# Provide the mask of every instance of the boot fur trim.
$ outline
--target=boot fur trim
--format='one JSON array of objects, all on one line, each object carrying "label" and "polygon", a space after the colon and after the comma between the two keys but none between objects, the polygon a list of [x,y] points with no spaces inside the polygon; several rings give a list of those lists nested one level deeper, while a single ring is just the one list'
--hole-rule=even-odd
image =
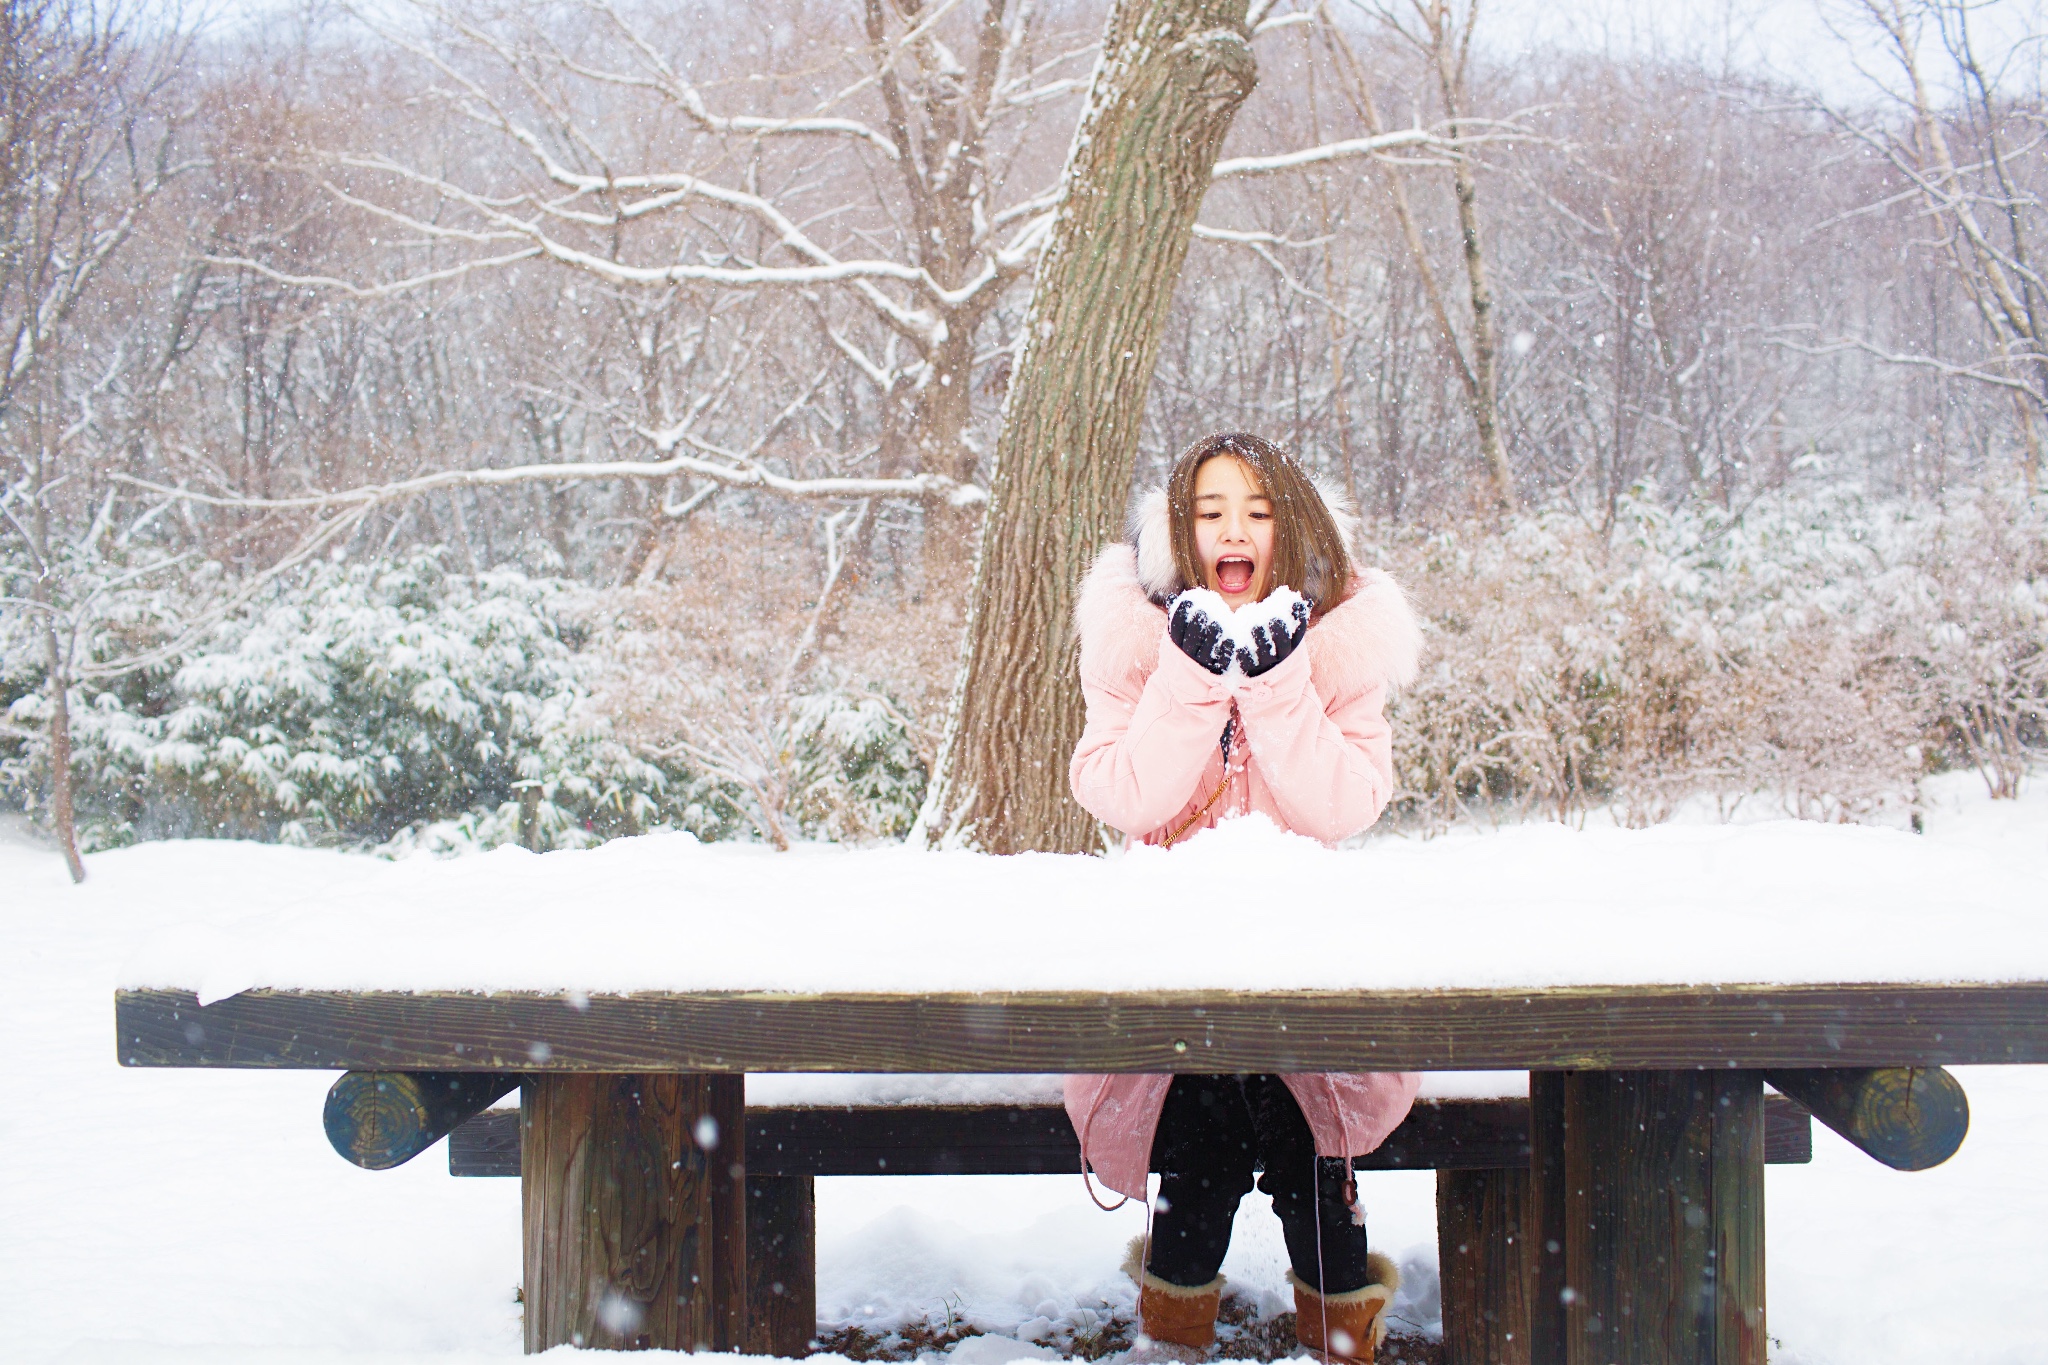
[{"label": "boot fur trim", "polygon": [[[1363,1365],[1371,1362],[1389,1331],[1388,1314],[1394,1292],[1401,1281],[1397,1266],[1381,1253],[1368,1253],[1369,1283],[1357,1290],[1323,1296],[1308,1287],[1290,1270],[1287,1277],[1295,1293],[1297,1312],[1297,1338],[1303,1346],[1327,1362],[1356,1362]],[[1348,1336],[1370,1335],[1370,1344],[1361,1342],[1342,1354],[1328,1349],[1323,1340],[1324,1324],[1320,1319],[1327,1314],[1332,1335],[1342,1331]],[[1355,1321],[1361,1311],[1369,1311],[1369,1326],[1349,1327],[1344,1319]]]},{"label": "boot fur trim", "polygon": [[1143,1289],[1172,1298],[1194,1299],[1213,1294],[1220,1294],[1225,1284],[1225,1278],[1220,1274],[1207,1284],[1195,1287],[1181,1286],[1166,1281],[1144,1269],[1143,1260],[1146,1247],[1145,1239],[1141,1236],[1131,1239],[1122,1268],[1124,1273]]},{"label": "boot fur trim", "polygon": [[[1390,1258],[1379,1252],[1370,1252],[1367,1259],[1368,1283],[1357,1290],[1323,1296],[1332,1304],[1369,1301],[1373,1299],[1390,1299],[1401,1283],[1401,1277],[1397,1266]],[[1291,1286],[1310,1294],[1318,1293],[1298,1278],[1290,1268],[1285,1277]]]}]

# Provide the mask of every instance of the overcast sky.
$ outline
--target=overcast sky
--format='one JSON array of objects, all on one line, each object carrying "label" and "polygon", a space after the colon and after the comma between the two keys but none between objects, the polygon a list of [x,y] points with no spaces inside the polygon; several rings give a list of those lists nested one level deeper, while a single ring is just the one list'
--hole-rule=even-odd
[{"label": "overcast sky", "polygon": [[[1857,101],[1875,93],[1865,71],[1891,79],[1893,70],[1869,43],[1854,0],[1483,0],[1481,26],[1492,50],[1505,56],[1524,46],[1562,46],[1624,55],[1629,53],[1692,57],[1712,68],[1758,72],[1819,89],[1832,100]],[[2043,0],[1982,0],[1974,9],[1970,27],[1978,52],[1987,60],[2030,65],[2040,58],[2037,45],[2026,42],[2026,34],[2044,32]],[[1939,43],[1931,30],[1925,42]]]},{"label": "overcast sky", "polygon": [[[1789,82],[1817,87],[1832,100],[1855,102],[1875,93],[1858,64],[1889,79],[1892,72],[1861,37],[1856,0],[1483,0],[1480,33],[1489,53],[1502,60],[1533,46],[1694,59],[1711,68],[1764,73]],[[2048,0],[1979,0],[1971,21],[1980,52],[1990,60],[2030,65],[2039,60],[2039,49],[2025,35],[2048,32]],[[299,0],[139,0],[146,8],[208,15],[217,28],[296,8]],[[1325,0],[1340,13],[1358,0]],[[399,0],[364,0],[371,4],[401,5]],[[737,9],[748,0],[731,0]],[[2033,87],[2030,79],[2014,85]]]}]

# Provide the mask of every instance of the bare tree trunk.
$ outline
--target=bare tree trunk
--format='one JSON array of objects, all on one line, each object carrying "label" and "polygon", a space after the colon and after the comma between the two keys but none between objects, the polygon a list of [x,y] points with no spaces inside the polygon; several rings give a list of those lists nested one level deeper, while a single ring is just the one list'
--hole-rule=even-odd
[{"label": "bare tree trunk", "polygon": [[76,840],[68,709],[69,674],[56,630],[47,505],[49,490],[45,463],[39,458],[36,465],[37,483],[32,524],[36,542],[32,547],[37,570],[32,597],[40,609],[50,703],[50,758],[52,777],[51,821],[74,883],[82,883],[86,875]]},{"label": "bare tree trunk", "polygon": [[2016,396],[2014,402],[2017,417],[2022,429],[2025,453],[2023,459],[2023,486],[2026,496],[2031,498],[2039,492],[2042,461],[2042,445],[2037,422],[2036,403],[2031,397],[2025,398]]},{"label": "bare tree trunk", "polygon": [[1501,437],[1498,404],[1498,338],[1476,207],[1476,180],[1469,157],[1460,156],[1455,161],[1454,182],[1468,281],[1472,318],[1473,375],[1475,388],[1472,405],[1483,459],[1493,485],[1494,498],[1500,510],[1512,512],[1517,504],[1513,475]]},{"label": "bare tree trunk", "polygon": [[1073,661],[1071,610],[1080,580],[1097,550],[1116,535],[1125,510],[1143,408],[1174,289],[1220,144],[1257,78],[1243,0],[1117,0],[1107,23],[1102,57],[1066,169],[1065,195],[1035,285],[1025,346],[1008,397],[972,591],[964,664],[920,828],[933,840],[957,838],[990,852],[1093,851],[1100,845],[1095,821],[1071,799],[1065,774],[1084,719]]},{"label": "bare tree trunk", "polygon": [[[972,360],[975,331],[964,328],[953,331],[933,353],[932,372],[915,414],[914,437],[919,471],[939,472],[965,485],[974,483],[976,460],[965,442],[971,419]],[[979,527],[981,508],[975,505],[957,505],[941,500],[928,500],[925,505],[922,561],[925,601],[941,609],[949,624],[957,630],[973,568],[974,538]]]},{"label": "bare tree trunk", "polygon": [[[1518,502],[1500,431],[1498,404],[1498,336],[1476,205],[1477,186],[1474,167],[1468,153],[1453,152],[1453,179],[1472,316],[1470,358],[1460,341],[1398,167],[1381,162],[1379,167],[1406,244],[1432,310],[1441,347],[1464,387],[1497,510],[1512,512]],[[1459,134],[1464,85],[1462,46],[1452,28],[1448,9],[1439,1],[1419,6],[1424,23],[1423,35],[1409,35],[1432,63],[1450,122],[1447,130],[1454,141]],[[1374,100],[1367,71],[1341,30],[1328,24],[1323,31],[1348,80],[1348,94],[1374,135],[1386,132]]]},{"label": "bare tree trunk", "polygon": [[52,774],[51,823],[74,883],[82,883],[86,875],[76,838],[68,710],[68,673],[63,669],[54,624],[46,617],[44,627],[46,656],[49,668],[48,683],[51,704],[50,725],[50,758]]}]

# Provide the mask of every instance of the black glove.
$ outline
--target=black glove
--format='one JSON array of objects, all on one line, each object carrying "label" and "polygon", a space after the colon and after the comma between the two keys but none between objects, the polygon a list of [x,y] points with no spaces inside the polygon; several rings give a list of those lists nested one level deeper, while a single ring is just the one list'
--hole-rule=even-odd
[{"label": "black glove", "polygon": [[1234,647],[1224,624],[1211,614],[1202,598],[1215,598],[1215,593],[1197,589],[1182,593],[1168,607],[1168,633],[1173,643],[1192,660],[1212,674],[1222,675],[1234,658]]},{"label": "black glove", "polygon": [[[1289,590],[1283,589],[1259,604],[1259,608],[1270,608],[1270,615],[1250,626],[1251,644],[1238,646],[1236,657],[1242,671],[1248,677],[1257,677],[1276,667],[1290,655],[1305,637],[1310,617],[1309,603]],[[1239,629],[1244,630],[1245,624],[1240,618]]]}]

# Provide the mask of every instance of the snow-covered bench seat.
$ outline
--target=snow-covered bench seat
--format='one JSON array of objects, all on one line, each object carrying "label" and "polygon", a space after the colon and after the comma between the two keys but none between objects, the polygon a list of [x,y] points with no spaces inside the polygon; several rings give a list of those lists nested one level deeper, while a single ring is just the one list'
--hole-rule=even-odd
[{"label": "snow-covered bench seat", "polygon": [[[1784,825],[1588,832],[1534,829],[1334,852],[1243,820],[1176,848],[1104,859],[808,849],[782,855],[661,835],[540,858],[511,850],[445,864],[387,863],[269,850],[257,875],[208,883],[205,912],[141,945],[123,968],[116,1013],[119,1058],[129,1066],[279,1067],[525,1078],[528,1344],[734,1345],[746,1342],[744,1168],[691,1145],[702,1123],[728,1134],[747,1121],[742,1074],[1531,1069],[1527,1168],[1451,1173],[1479,1191],[1451,1211],[1493,1230],[1478,1246],[1499,1263],[1463,1278],[1521,1296],[1487,1321],[1524,1323],[1547,1351],[1599,1321],[1616,1358],[1761,1361],[1764,1077],[1798,1069],[1849,1097],[1913,1089],[1945,1063],[2048,1061],[2048,918],[2041,915],[2044,861],[2033,852],[1965,849],[1893,831]],[[589,1300],[592,1282],[645,1289],[639,1317]],[[638,1287],[635,1265],[665,1266],[662,1284]]]}]

